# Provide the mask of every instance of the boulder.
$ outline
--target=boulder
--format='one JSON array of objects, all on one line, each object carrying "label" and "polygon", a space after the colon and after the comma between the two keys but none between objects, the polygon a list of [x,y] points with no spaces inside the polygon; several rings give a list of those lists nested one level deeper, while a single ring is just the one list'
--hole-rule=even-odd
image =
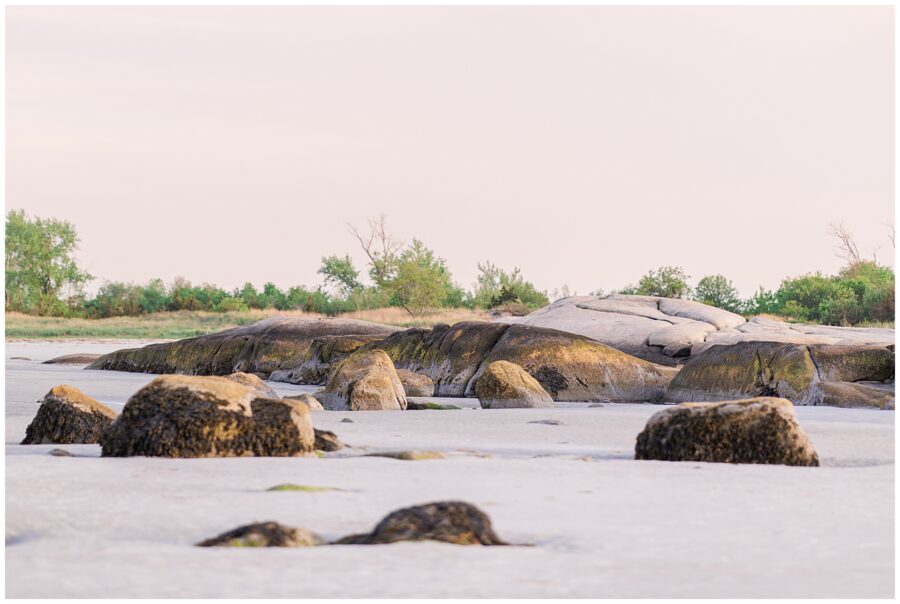
[{"label": "boulder", "polygon": [[482,374],[475,385],[475,392],[482,408],[518,408],[553,407],[553,400],[536,379],[516,364],[501,360],[491,363]]},{"label": "boulder", "polygon": [[586,337],[545,328],[482,322],[461,322],[451,326],[436,327],[432,330],[412,329],[390,335],[379,343],[364,348],[384,350],[398,367],[426,375],[435,383],[435,396],[457,397],[474,395],[476,383],[485,369],[494,361],[503,360],[517,364],[527,371],[556,401],[657,401],[662,397],[676,369],[660,366],[629,355]]},{"label": "boulder", "polygon": [[744,400],[709,403],[685,403],[659,411],[650,418],[644,430],[638,435],[635,452],[636,459],[647,460],[771,464],[818,466],[818,457],[810,441],[796,420],[791,402],[782,398],[763,397]]},{"label": "boulder", "polygon": [[116,417],[115,412],[82,392],[78,389],[68,385],[59,385],[53,387],[44,397],[35,417],[26,430],[26,435],[21,444],[93,444],[98,442],[102,431],[110,425]]},{"label": "boulder", "polygon": [[[673,379],[666,394],[666,400],[677,402],[686,401],[711,401],[762,396],[776,396],[788,399],[799,405],[827,405],[893,408],[894,351],[878,346],[818,345],[747,341],[731,345],[719,345],[711,347],[689,361]],[[850,382],[868,382],[883,383],[880,389]]]},{"label": "boulder", "polygon": [[284,397],[285,400],[295,400],[305,404],[310,411],[323,411],[324,409],[323,405],[312,395],[307,393]]},{"label": "boulder", "polygon": [[434,383],[428,376],[403,369],[398,369],[397,373],[407,397],[429,397],[434,395]]},{"label": "boulder", "polygon": [[328,410],[405,410],[407,406],[404,390],[393,364],[387,354],[379,350],[367,350],[354,353],[336,366],[324,390],[317,392],[316,396]]},{"label": "boulder", "polygon": [[894,330],[877,328],[851,328],[796,324],[760,317],[746,320],[739,315],[697,302],[659,297],[612,294],[604,297],[578,296],[561,299],[522,318],[509,317],[501,318],[500,322],[551,328],[583,335],[643,359],[666,365],[678,365],[716,344],[733,344],[746,341],[765,341],[814,345],[874,345],[885,347],[894,344]]},{"label": "boulder", "polygon": [[315,449],[322,451],[329,452],[338,450],[344,447],[343,443],[338,438],[334,432],[325,430],[315,429]]},{"label": "boulder", "polygon": [[165,375],[156,378],[133,395],[126,404],[120,416],[101,434],[100,441],[103,456],[215,457],[220,456],[293,456],[311,453],[314,449],[314,433],[306,405],[297,401],[264,398],[255,390],[235,381],[220,377],[202,377],[178,375]]},{"label": "boulder", "polygon": [[196,545],[202,547],[300,547],[315,546],[323,544],[324,540],[314,533],[305,529],[288,527],[275,522],[262,522],[239,527],[210,539],[204,540]]},{"label": "boulder", "polygon": [[326,383],[332,367],[363,346],[379,341],[385,336],[381,335],[347,335],[325,336],[313,339],[303,361],[295,368],[275,371],[268,377],[273,381],[300,384],[322,385]]},{"label": "boulder", "polygon": [[87,368],[164,374],[215,375],[221,376],[236,372],[259,373],[267,375],[277,371],[291,370],[299,367],[322,351],[314,341],[325,336],[384,336],[399,330],[399,328],[351,319],[274,317],[245,326],[233,328],[216,333],[172,342],[153,344],[139,348],[121,350],[102,356]]},{"label": "boulder", "polygon": [[430,540],[463,545],[507,545],[495,534],[489,517],[475,506],[464,502],[448,501],[415,506],[398,510],[383,518],[370,533],[349,536],[338,540],[336,544],[358,544],[362,545],[387,544],[403,541],[417,541]]},{"label": "boulder", "polygon": [[97,360],[102,355],[93,353],[74,353],[76,354],[63,355],[43,362],[43,364],[82,364],[87,365]]},{"label": "boulder", "polygon": [[244,385],[255,391],[260,397],[277,399],[280,396],[259,377],[253,374],[249,374],[244,372],[236,372],[224,377],[228,379]]}]

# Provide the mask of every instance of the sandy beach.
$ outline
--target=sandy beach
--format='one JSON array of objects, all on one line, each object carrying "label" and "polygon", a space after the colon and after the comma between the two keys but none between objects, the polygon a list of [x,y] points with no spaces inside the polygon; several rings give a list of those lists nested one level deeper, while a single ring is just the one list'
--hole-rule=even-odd
[{"label": "sandy beach", "polygon": [[[99,445],[19,445],[40,399],[54,384],[70,383],[116,410],[153,375],[81,370],[80,366],[41,365],[40,361],[73,352],[105,352],[142,343],[57,341],[53,342],[6,342],[6,596],[11,597],[491,597],[892,597],[894,593],[894,411],[798,406],[797,416],[818,451],[821,468],[634,461],[634,440],[657,405],[561,403],[556,409],[480,410],[473,399],[427,399],[467,407],[458,411],[319,412],[312,415],[315,427],[334,431],[350,447],[322,458],[260,458],[204,459],[100,458]],[[389,545],[285,549],[206,549],[192,544],[242,524],[267,520],[309,528],[329,539],[368,530],[389,511],[409,505],[447,499],[468,500],[489,514],[500,537],[532,547],[464,547],[430,542]],[[400,449],[441,451],[445,459],[406,461],[361,455]],[[266,492],[282,482],[334,488],[323,492]],[[270,383],[281,396],[317,388]],[[74,457],[50,456],[53,448],[68,450]]]}]

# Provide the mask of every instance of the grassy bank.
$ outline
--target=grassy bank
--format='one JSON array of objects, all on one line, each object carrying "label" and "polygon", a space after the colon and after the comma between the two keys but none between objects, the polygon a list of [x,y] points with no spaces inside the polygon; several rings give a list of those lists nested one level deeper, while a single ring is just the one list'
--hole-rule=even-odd
[{"label": "grassy bank", "polygon": [[[6,339],[87,338],[162,339],[177,339],[210,333],[237,326],[249,324],[264,318],[274,316],[313,317],[324,316],[300,311],[253,310],[236,312],[196,312],[186,311],[157,313],[135,317],[119,317],[103,319],[86,319],[30,316],[18,313],[6,313]],[[400,308],[385,308],[348,313],[340,316],[405,327],[429,327],[438,323],[453,323],[464,320],[487,320],[487,313],[462,309],[447,309],[421,316],[414,317]]]}]

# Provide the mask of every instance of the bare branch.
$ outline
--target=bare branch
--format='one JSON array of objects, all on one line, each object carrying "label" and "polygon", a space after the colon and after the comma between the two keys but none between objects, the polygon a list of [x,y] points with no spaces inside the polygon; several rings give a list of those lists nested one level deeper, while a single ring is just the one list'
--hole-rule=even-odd
[{"label": "bare branch", "polygon": [[380,286],[386,281],[399,253],[403,246],[402,242],[397,240],[386,231],[386,217],[383,213],[377,217],[368,219],[368,234],[362,234],[355,226],[348,224],[348,228],[351,234],[357,239],[368,258],[372,267],[371,274],[374,281]]},{"label": "bare branch", "polygon": [[862,260],[858,247],[851,234],[842,223],[836,225],[832,223],[829,231],[830,235],[836,238],[838,242],[835,248],[837,256],[844,259],[849,264],[856,264]]}]

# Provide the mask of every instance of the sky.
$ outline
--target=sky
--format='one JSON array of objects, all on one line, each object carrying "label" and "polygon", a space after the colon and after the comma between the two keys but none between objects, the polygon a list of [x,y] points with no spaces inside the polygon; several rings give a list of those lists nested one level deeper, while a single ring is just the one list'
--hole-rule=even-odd
[{"label": "sky", "polygon": [[889,225],[894,223],[894,122],[893,7],[42,7],[6,6],[6,208],[74,222],[81,240],[77,257],[98,282],[183,278],[233,288],[245,282],[316,286],[322,256],[349,253],[361,268],[365,259],[346,227],[383,213],[392,232],[407,243],[416,236],[445,259],[457,283],[469,288],[475,281],[477,261],[489,260],[508,270],[516,266],[541,289],[582,293],[624,287],[654,267],[680,264],[693,279],[721,272],[746,296],[761,285],[773,289],[786,276],[840,269],[828,224],[844,223],[864,253],[893,264]]}]

